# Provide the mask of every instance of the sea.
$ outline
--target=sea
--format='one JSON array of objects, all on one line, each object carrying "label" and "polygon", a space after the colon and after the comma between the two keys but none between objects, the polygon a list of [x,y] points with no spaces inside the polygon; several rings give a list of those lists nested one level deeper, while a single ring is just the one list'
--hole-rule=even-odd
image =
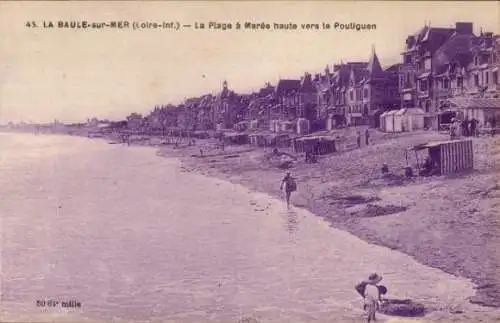
[{"label": "sea", "polygon": [[285,202],[225,181],[182,171],[179,160],[156,156],[156,148],[110,144],[104,140],[67,136],[0,133],[0,262],[1,282],[0,321],[7,322],[289,322],[361,322],[364,316],[361,299],[354,289],[355,284],[374,272],[381,275],[390,295],[442,306],[466,303],[466,298],[474,294],[473,285],[469,281],[420,264],[405,254],[367,243],[348,233],[332,228],[320,218],[301,208],[287,208]]}]

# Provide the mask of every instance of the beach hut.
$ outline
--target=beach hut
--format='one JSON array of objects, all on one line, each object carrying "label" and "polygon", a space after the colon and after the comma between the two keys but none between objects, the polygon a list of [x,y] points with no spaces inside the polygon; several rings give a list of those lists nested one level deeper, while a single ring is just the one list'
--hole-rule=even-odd
[{"label": "beach hut", "polygon": [[315,136],[311,137],[302,137],[294,139],[294,150],[296,153],[313,152],[318,155],[323,155],[332,153],[336,151],[335,138],[332,137]]},{"label": "beach hut", "polygon": [[388,112],[385,112],[381,114],[379,118],[380,118],[379,129],[381,131],[386,132],[386,116]]},{"label": "beach hut", "polygon": [[399,111],[401,119],[402,127],[402,132],[409,132],[424,129],[424,117],[425,113],[422,109],[418,108],[405,108]]},{"label": "beach hut", "polygon": [[259,147],[265,147],[267,144],[265,137],[261,134],[250,134],[249,136],[248,134],[249,144],[251,145]]},{"label": "beach hut", "polygon": [[241,145],[249,143],[249,137],[247,134],[235,133],[226,133],[228,134],[224,134],[224,139],[227,144],[230,144]]},{"label": "beach hut", "polygon": [[294,126],[293,122],[289,121],[281,121],[280,124],[280,131],[286,132],[289,131],[293,131],[294,127]]},{"label": "beach hut", "polygon": [[382,114],[384,117],[384,122],[383,120],[384,126],[384,132],[394,132],[395,130],[395,128],[394,123],[395,123],[394,119],[395,114],[400,110],[391,110]]},{"label": "beach hut", "polygon": [[492,118],[496,118],[500,117],[500,98],[471,98],[457,97],[449,100],[450,106],[460,111],[463,115],[469,119],[473,118],[479,121],[479,123],[484,125],[488,120]]},{"label": "beach hut", "polygon": [[424,114],[425,114],[423,110],[418,108],[406,108],[398,110],[394,113],[394,121],[393,132],[407,132],[422,129],[424,128]]},{"label": "beach hut", "polygon": [[248,135],[249,143],[251,145],[259,147],[273,146],[277,146],[277,142],[276,138],[283,138],[284,142],[285,140],[285,136],[267,132],[260,132],[256,133],[253,133]]},{"label": "beach hut", "polygon": [[404,116],[405,109],[401,109],[399,110],[395,110],[395,112],[393,115],[393,132],[402,132],[403,130],[403,114]]},{"label": "beach hut", "polygon": [[250,128],[250,122],[248,121],[242,121],[237,123],[233,126],[234,130],[241,131],[245,131]]},{"label": "beach hut", "polygon": [[286,128],[281,120],[271,120],[269,124],[269,127],[270,131],[277,133],[283,131],[287,131],[282,129],[286,129]]},{"label": "beach hut", "polygon": [[406,150],[406,158],[408,163],[408,151],[414,151],[417,159],[417,168],[420,168],[417,151],[428,150],[428,154],[433,163],[436,164],[437,174],[443,175],[473,170],[474,165],[473,160],[473,142],[470,140],[456,140],[436,142],[432,142],[415,146]]}]

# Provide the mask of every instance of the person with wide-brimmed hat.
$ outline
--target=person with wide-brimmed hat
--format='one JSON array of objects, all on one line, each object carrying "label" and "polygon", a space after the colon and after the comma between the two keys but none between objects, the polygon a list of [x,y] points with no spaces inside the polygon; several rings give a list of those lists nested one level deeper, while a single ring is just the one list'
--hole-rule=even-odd
[{"label": "person with wide-brimmed hat", "polygon": [[368,322],[375,321],[375,313],[379,306],[379,301],[381,296],[380,291],[377,285],[382,280],[382,276],[378,275],[377,273],[373,273],[365,280],[356,285],[355,289],[364,299],[364,308],[367,312],[368,316]]}]

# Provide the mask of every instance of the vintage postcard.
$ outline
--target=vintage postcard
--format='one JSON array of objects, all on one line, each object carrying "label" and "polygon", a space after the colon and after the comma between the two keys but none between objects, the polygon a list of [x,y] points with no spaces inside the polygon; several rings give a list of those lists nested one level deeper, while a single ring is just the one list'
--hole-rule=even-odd
[{"label": "vintage postcard", "polygon": [[0,5],[0,322],[178,322],[182,323],[437,322],[500,322],[500,80],[500,21],[498,2],[294,1],[98,1],[4,1]]}]

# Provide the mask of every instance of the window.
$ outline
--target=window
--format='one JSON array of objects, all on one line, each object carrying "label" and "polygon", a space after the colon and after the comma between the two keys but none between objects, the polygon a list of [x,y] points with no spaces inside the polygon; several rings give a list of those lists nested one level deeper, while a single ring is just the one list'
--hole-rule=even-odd
[{"label": "window", "polygon": [[457,80],[457,87],[462,88],[463,86],[463,81],[462,77],[458,77]]},{"label": "window", "polygon": [[444,89],[448,89],[449,87],[449,81],[448,79],[444,79],[443,82],[443,87]]},{"label": "window", "polygon": [[425,61],[424,66],[425,64],[425,70],[430,70],[431,68],[431,60],[430,58],[426,58]]},{"label": "window", "polygon": [[410,64],[411,62],[411,56],[409,55],[405,55],[404,58],[405,64]]},{"label": "window", "polygon": [[420,80],[420,91],[424,92],[428,90],[428,89],[427,86],[428,88],[427,80]]},{"label": "window", "polygon": [[352,89],[350,92],[350,99],[351,101],[354,100],[354,92]]},{"label": "window", "polygon": [[364,96],[363,94],[364,98],[368,98],[368,89],[364,89]]},{"label": "window", "polygon": [[427,66],[421,61],[419,63],[418,61],[417,67],[417,71],[422,71],[425,69],[423,68]]},{"label": "window", "polygon": [[407,84],[411,84],[410,79],[410,75],[408,72],[406,75],[406,80]]},{"label": "window", "polygon": [[478,57],[476,57],[478,56],[474,57],[474,64],[477,65],[478,65]]},{"label": "window", "polygon": [[489,63],[488,62],[489,58],[487,54],[483,54],[482,56],[481,54],[481,64]]},{"label": "window", "polygon": [[479,76],[480,75],[476,74],[474,76],[474,84],[477,86],[479,86]]},{"label": "window", "polygon": [[499,84],[498,79],[498,71],[494,71],[496,72],[493,72],[492,77],[493,84]]},{"label": "window", "polygon": [[489,73],[487,70],[485,73],[485,84],[488,85],[489,83]]},{"label": "window", "polygon": [[428,99],[428,101],[426,101],[425,106],[425,110],[426,112],[430,112],[431,108],[431,103]]}]

